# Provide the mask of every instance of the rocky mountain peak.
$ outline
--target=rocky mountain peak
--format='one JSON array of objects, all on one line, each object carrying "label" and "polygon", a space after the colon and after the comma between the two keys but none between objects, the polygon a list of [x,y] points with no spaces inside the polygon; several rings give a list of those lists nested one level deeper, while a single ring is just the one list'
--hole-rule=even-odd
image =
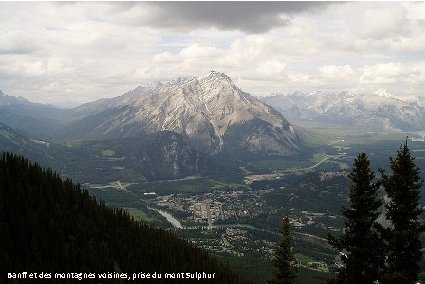
[{"label": "rocky mountain peak", "polygon": [[394,96],[394,94],[393,94],[387,90],[383,88],[378,89],[375,93],[378,96],[389,98],[395,97]]},{"label": "rocky mountain peak", "polygon": [[11,96],[4,94],[0,89],[0,106],[10,105],[15,104],[28,104],[31,102],[26,99],[20,96],[19,97]]},{"label": "rocky mountain peak", "polygon": [[[279,113],[256,98],[238,88],[228,75],[220,72],[212,71],[202,77],[181,77],[165,83],[156,83],[140,87],[121,96],[105,101],[92,103],[90,109],[94,109],[99,113],[91,119],[88,115],[82,124],[94,126],[83,133],[83,137],[99,136],[107,138],[124,137],[129,137],[146,133],[155,133],[161,131],[170,131],[180,134],[189,139],[191,145],[205,153],[210,154],[219,153],[229,145],[234,145],[237,149],[244,148],[251,152],[260,152],[269,154],[286,155],[295,153],[298,149],[298,138],[289,122]],[[89,109],[83,106],[79,109]],[[103,113],[98,111],[103,108]]]},{"label": "rocky mountain peak", "polygon": [[212,70],[206,75],[198,78],[211,79],[222,79],[233,82],[232,81],[232,79],[224,73]]},{"label": "rocky mountain peak", "polygon": [[273,96],[262,98],[265,102],[283,113],[290,118],[301,119],[305,119],[328,123],[338,123],[345,126],[363,127],[368,129],[381,131],[384,130],[399,131],[422,130],[425,122],[425,99],[418,96],[401,96],[390,92],[384,89],[380,89],[372,93],[354,93],[348,92],[330,93],[328,92],[324,93],[314,92],[315,95],[298,93],[284,96]]},{"label": "rocky mountain peak", "polygon": [[216,81],[226,82],[231,84],[234,85],[234,84],[231,78],[224,73],[212,70],[207,74],[203,76],[197,77],[187,76],[189,77],[179,77],[175,79],[163,84],[164,86],[177,85],[181,85],[199,83],[205,83],[207,82],[212,83]]}]

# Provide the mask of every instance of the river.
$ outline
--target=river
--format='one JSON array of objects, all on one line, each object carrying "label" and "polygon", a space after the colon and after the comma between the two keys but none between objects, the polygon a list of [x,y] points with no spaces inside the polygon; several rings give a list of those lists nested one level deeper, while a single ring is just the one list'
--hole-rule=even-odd
[{"label": "river", "polygon": [[166,218],[168,222],[172,224],[175,228],[182,229],[184,228],[180,222],[170,214],[164,211],[157,209],[149,207],[148,208],[148,209],[157,211],[159,214]]}]

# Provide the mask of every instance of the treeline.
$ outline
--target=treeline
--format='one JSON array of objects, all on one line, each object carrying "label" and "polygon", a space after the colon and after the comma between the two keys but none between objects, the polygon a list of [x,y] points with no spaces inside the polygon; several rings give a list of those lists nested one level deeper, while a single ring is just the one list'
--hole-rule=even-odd
[{"label": "treeline", "polygon": [[[58,174],[49,169],[44,169],[36,163],[32,163],[23,157],[3,152],[0,158],[0,264],[3,279],[7,273],[32,272],[72,272],[101,273],[106,272],[129,273],[167,273],[196,272],[215,273],[212,283],[244,283],[240,276],[194,245],[178,238],[171,233],[134,220],[127,212],[121,209],[111,209],[91,196],[87,191],[67,180],[63,181]],[[185,283],[191,282],[185,279]]]}]

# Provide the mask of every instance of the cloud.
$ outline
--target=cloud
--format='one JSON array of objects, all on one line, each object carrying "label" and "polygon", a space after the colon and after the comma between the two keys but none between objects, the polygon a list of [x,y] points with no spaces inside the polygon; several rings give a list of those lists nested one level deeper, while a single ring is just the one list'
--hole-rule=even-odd
[{"label": "cloud", "polygon": [[31,46],[24,42],[18,39],[16,40],[12,39],[8,39],[5,35],[5,37],[0,38],[0,55],[11,55],[15,54],[17,55],[22,54],[26,54],[31,53],[35,50],[34,46]]},{"label": "cloud", "polygon": [[273,78],[273,80],[280,79],[287,76],[286,73],[286,64],[278,61],[267,61],[265,62],[261,62],[258,66],[256,71],[264,77],[269,79]]},{"label": "cloud", "polygon": [[113,11],[113,18],[120,23],[132,25],[149,26],[157,28],[180,29],[184,29],[189,30],[212,27],[222,30],[237,30],[249,33],[264,33],[274,28],[284,26],[289,24],[292,15],[313,10],[314,11],[321,9],[328,5],[326,2],[230,2],[222,1],[218,2],[202,1],[197,2],[144,2],[125,5],[119,4]]},{"label": "cloud", "polygon": [[425,61],[407,64],[397,63],[392,62],[383,64],[367,65],[361,68],[362,74],[360,78],[360,83],[379,84],[399,84],[400,86],[404,84],[409,85],[417,84],[418,85],[425,85],[425,72],[423,68],[425,67]]},{"label": "cloud", "polygon": [[425,51],[425,2],[396,2],[386,3],[380,2],[358,3],[350,2],[343,5],[333,6],[333,10],[329,9],[323,14],[334,19],[339,19],[337,23],[339,26],[336,33],[332,34],[332,38],[327,38],[327,43],[328,47],[340,46],[340,49],[348,52],[386,54],[389,52],[406,53],[414,52],[419,53]]},{"label": "cloud", "polygon": [[307,2],[82,2],[0,2],[0,88],[10,95],[21,95],[31,100],[48,103],[74,100],[80,102],[87,102],[103,97],[117,96],[142,84],[171,80],[180,76],[201,76],[213,69],[226,73],[244,90],[255,95],[262,95],[275,92],[360,89],[372,92],[379,88],[424,95],[425,83],[425,67],[423,55],[425,51],[425,2],[343,2],[339,3]]},{"label": "cloud", "polygon": [[406,11],[403,7],[391,6],[383,7],[365,10],[360,18],[361,25],[357,25],[353,28],[358,35],[362,38],[379,39],[398,36],[408,36],[410,31],[409,28],[409,23],[406,17]]},{"label": "cloud", "polygon": [[406,70],[404,69],[400,63],[387,63],[385,64],[367,65],[362,68],[362,75],[360,79],[362,83],[395,83],[400,77],[405,75]]},{"label": "cloud", "polygon": [[346,65],[348,64],[342,66],[332,65],[326,65],[322,66],[319,68],[319,72],[326,77],[334,77],[332,78],[339,77],[345,77],[350,76],[354,74],[354,72],[350,65]]},{"label": "cloud", "polygon": [[189,46],[182,49],[180,53],[182,57],[189,58],[201,58],[212,57],[216,57],[219,55],[220,51],[216,47],[210,46],[203,46],[198,44],[194,44]]},{"label": "cloud", "polygon": [[40,43],[34,35],[30,32],[26,30],[16,30],[12,28],[6,27],[0,27],[0,54],[7,55],[12,55],[16,54],[17,55],[33,53],[40,49]]}]

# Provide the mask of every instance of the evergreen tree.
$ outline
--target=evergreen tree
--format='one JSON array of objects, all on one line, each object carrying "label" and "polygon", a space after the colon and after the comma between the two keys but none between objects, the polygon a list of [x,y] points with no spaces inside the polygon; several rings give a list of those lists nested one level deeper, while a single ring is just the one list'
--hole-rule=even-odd
[{"label": "evergreen tree", "polygon": [[419,219],[420,215],[423,211],[419,204],[422,181],[419,176],[419,170],[410,154],[406,138],[406,142],[400,148],[395,159],[390,158],[391,172],[389,176],[382,172],[382,180],[384,188],[390,200],[386,206],[387,212],[387,219],[391,221],[392,225],[387,231],[386,238],[388,246],[387,267],[384,280],[384,283],[403,283],[407,284],[414,283],[418,280],[418,275],[420,271],[420,261],[422,256],[420,236],[424,228]]},{"label": "evergreen tree", "polygon": [[290,224],[289,219],[286,215],[282,220],[281,226],[279,230],[281,237],[280,241],[275,248],[273,260],[275,267],[274,279],[269,283],[274,283],[289,284],[293,283],[293,279],[296,277],[297,269],[295,266],[296,261],[293,254],[292,249],[292,245],[293,241],[290,230]]},{"label": "evergreen tree", "polygon": [[[169,232],[155,228],[148,224],[136,221],[123,209],[113,209],[98,201],[85,190],[74,184],[69,180],[62,180],[58,174],[49,169],[45,169],[19,156],[8,153],[0,153],[0,271],[15,273],[23,271],[53,273],[81,272],[86,273],[100,273],[121,271],[129,274],[142,272],[147,273],[183,272],[192,273],[196,272],[215,273],[215,278],[200,282],[205,283],[247,283],[239,275],[193,244],[178,238]],[[170,283],[169,279],[161,278],[154,283]],[[184,283],[200,283],[195,279],[184,279]],[[58,283],[76,283],[75,279],[62,280]],[[122,283],[117,279],[109,279],[104,283]],[[24,283],[16,279],[9,279],[7,283]],[[137,278],[136,283],[145,282]],[[37,283],[37,281],[31,281],[27,283]],[[19,277],[15,274],[12,278]]]},{"label": "evergreen tree", "polygon": [[352,171],[348,176],[352,183],[349,189],[350,208],[342,208],[342,214],[345,219],[345,228],[341,236],[337,238],[329,235],[329,243],[339,251],[341,255],[342,265],[339,269],[337,277],[333,282],[338,283],[361,283],[365,284],[372,283],[379,279],[380,272],[382,271],[384,262],[382,241],[380,239],[380,231],[382,227],[376,221],[380,214],[380,209],[382,205],[382,201],[378,196],[377,191],[379,187],[374,181],[375,175],[370,169],[370,161],[365,153],[361,153],[356,158],[354,162]]}]

